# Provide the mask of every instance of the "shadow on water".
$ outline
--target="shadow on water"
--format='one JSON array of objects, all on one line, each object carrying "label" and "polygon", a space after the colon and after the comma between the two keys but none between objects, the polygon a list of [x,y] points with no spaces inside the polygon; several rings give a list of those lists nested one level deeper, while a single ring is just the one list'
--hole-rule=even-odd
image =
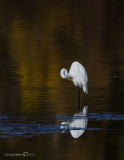
[{"label": "shadow on water", "polygon": [[[43,134],[50,134],[54,133],[67,134],[70,132],[71,136],[74,138],[79,138],[85,131],[86,130],[105,130],[107,129],[103,127],[99,128],[94,127],[90,128],[87,127],[88,122],[89,120],[89,125],[91,121],[124,121],[124,115],[117,114],[113,113],[88,113],[87,115],[88,108],[86,105],[83,110],[80,112],[73,115],[58,115],[54,117],[49,117],[49,122],[47,123],[45,123],[46,119],[46,117],[42,117],[38,120],[35,120],[35,118],[27,118],[22,116],[14,117],[15,116],[10,117],[5,115],[1,115],[0,118],[0,137],[4,138],[13,137],[28,137],[37,136]],[[110,128],[106,130],[114,130],[118,128],[116,128]],[[59,122],[61,123],[56,124],[55,125],[55,121]]]}]

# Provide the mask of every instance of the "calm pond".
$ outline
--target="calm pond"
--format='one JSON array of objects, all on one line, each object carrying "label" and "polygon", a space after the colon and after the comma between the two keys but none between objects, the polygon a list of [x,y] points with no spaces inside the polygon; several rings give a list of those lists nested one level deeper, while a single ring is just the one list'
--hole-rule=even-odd
[{"label": "calm pond", "polygon": [[[73,0],[63,1],[54,0],[54,1],[25,0],[17,1],[1,0],[0,3],[0,93],[0,159],[11,159],[54,160],[124,160],[124,1],[120,0],[116,1],[112,0],[99,0],[94,1],[90,0],[74,1]],[[80,116],[77,116],[77,89],[71,82],[61,78],[60,71],[63,67],[69,69],[73,61],[78,61],[86,68],[88,75],[88,94],[85,94],[81,88],[81,101]],[[88,111],[87,115],[82,114],[84,106]]]}]

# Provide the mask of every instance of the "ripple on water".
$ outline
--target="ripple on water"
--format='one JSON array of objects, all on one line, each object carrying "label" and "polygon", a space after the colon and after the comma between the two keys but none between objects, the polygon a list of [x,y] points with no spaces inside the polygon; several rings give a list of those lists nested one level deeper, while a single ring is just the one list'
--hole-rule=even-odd
[{"label": "ripple on water", "polygon": [[[10,117],[6,115],[2,115],[1,117],[0,115],[0,137],[6,138],[9,137],[17,136],[22,137],[29,137],[36,136],[42,134],[61,133],[62,133],[62,130],[60,126],[62,122],[67,121],[71,121],[73,117],[73,115],[58,115],[54,117],[52,115],[51,117],[48,122],[49,123],[44,124],[45,120],[45,117],[41,117],[41,119],[39,120],[35,120],[35,118],[17,117]],[[123,121],[124,119],[124,115],[121,115],[113,113],[89,113],[88,116],[88,120],[90,124],[90,121]],[[88,128],[87,126],[86,130],[104,130],[104,128],[99,128],[93,127],[95,128]],[[80,130],[83,128],[72,128],[70,129],[76,130]],[[66,132],[63,133],[68,133],[69,129],[69,127],[66,127]],[[59,124],[55,124],[56,121]],[[78,117],[77,115],[77,118],[80,118],[80,116]]]}]

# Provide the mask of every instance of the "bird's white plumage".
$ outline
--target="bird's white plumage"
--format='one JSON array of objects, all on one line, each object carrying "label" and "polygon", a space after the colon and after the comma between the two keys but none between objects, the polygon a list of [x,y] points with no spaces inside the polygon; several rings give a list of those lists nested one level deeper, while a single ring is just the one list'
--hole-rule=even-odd
[{"label": "bird's white plumage", "polygon": [[85,93],[88,93],[88,77],[87,73],[85,69],[79,62],[75,61],[76,62],[73,62],[70,68],[69,72],[69,74],[65,68],[62,69],[60,73],[62,78],[67,79],[65,78],[69,78],[73,81],[74,85],[83,89]]},{"label": "bird's white plumage", "polygon": [[68,75],[67,69],[63,68],[60,72],[61,77],[64,79],[66,79]]}]

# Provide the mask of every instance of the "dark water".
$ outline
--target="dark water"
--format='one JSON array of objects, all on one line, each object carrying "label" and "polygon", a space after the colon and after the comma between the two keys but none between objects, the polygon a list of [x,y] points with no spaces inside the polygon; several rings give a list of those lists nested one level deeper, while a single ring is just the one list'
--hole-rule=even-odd
[{"label": "dark water", "polygon": [[[0,158],[5,159],[26,159],[47,160],[51,159],[58,160],[68,159],[73,160],[77,159],[92,160],[124,160],[124,66],[124,3],[122,0],[114,1],[116,0],[76,1],[31,1],[33,0],[11,1],[7,0],[5,1],[0,1],[0,93]],[[81,111],[84,106],[88,106],[88,113],[87,117],[78,117],[74,120],[74,115],[77,111],[77,88],[70,82],[61,78],[60,73],[61,68],[69,68],[73,61],[78,61],[85,66],[89,77],[88,88],[89,92],[87,96],[82,90],[81,93]],[[86,126],[71,127],[71,123],[78,119],[82,123],[87,122]],[[71,130],[75,133],[82,132],[79,138],[74,138]],[[62,125],[63,121],[68,124]]]}]

